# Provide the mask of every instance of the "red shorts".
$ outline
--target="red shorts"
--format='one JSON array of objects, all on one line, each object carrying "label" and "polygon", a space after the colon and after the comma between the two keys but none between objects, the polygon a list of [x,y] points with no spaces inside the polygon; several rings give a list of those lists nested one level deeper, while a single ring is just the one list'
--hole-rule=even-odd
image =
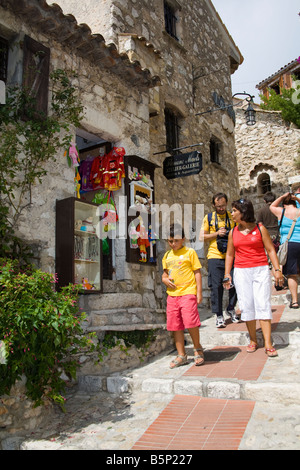
[{"label": "red shorts", "polygon": [[186,295],[182,296],[167,296],[167,331],[180,331],[186,329],[193,328],[201,326],[197,304],[197,299],[196,295]]}]

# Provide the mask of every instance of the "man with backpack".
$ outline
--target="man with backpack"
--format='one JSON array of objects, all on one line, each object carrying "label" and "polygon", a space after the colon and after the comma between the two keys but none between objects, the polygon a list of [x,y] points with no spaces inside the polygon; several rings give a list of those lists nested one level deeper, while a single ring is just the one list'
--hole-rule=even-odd
[{"label": "man with backpack", "polygon": [[[208,265],[208,286],[211,291],[211,303],[212,313],[216,315],[216,324],[217,328],[223,328],[226,326],[222,309],[224,288],[223,285],[225,269],[225,261],[229,231],[233,228],[235,224],[232,219],[231,214],[227,209],[228,198],[226,194],[222,193],[218,193],[213,196],[212,204],[215,210],[204,217],[200,235],[200,239],[209,242],[208,255],[207,253]],[[233,286],[229,291],[229,299],[226,311],[233,323],[238,323],[239,319],[236,314],[235,307],[237,300],[236,290]]]}]

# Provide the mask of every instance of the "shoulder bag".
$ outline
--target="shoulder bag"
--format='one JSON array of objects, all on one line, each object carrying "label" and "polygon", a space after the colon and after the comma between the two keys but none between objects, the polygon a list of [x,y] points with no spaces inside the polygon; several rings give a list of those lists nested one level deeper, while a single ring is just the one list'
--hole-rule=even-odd
[{"label": "shoulder bag", "polygon": [[288,243],[290,238],[292,234],[299,215],[299,209],[298,211],[295,218],[294,217],[293,222],[287,237],[286,241],[281,245],[280,246],[277,254],[278,258],[279,264],[283,266],[286,264],[288,252]]}]

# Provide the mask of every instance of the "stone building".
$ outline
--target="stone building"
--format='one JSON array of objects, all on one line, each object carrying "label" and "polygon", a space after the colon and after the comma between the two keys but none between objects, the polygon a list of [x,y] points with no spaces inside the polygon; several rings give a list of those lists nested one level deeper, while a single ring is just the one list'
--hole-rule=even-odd
[{"label": "stone building", "polygon": [[274,73],[264,80],[259,83],[256,87],[264,96],[269,97],[269,90],[272,89],[278,94],[280,93],[280,89],[287,88],[285,89],[290,89],[292,86],[294,76],[296,80],[300,80],[300,63],[296,58],[295,60],[282,67],[281,69]]},{"label": "stone building", "polygon": [[[107,43],[113,43],[120,54],[126,53],[132,60],[137,60],[145,67],[160,78],[160,85],[151,88],[149,95],[149,152],[140,142],[138,128],[135,133],[136,153],[156,165],[154,194],[156,203],[169,205],[178,204],[182,207],[186,204],[193,205],[192,225],[197,224],[195,209],[196,204],[203,204],[203,213],[210,211],[212,195],[217,191],[225,191],[232,200],[239,192],[234,141],[234,117],[225,111],[197,116],[197,114],[231,101],[231,76],[243,60],[242,56],[210,0],[183,2],[175,0],[130,1],[91,1],[87,3],[80,3],[70,0],[58,0],[65,14],[72,12],[79,23],[88,23],[93,33],[102,33]],[[186,148],[180,152],[185,153],[195,150],[202,153],[202,171],[193,175],[168,179],[165,175],[164,166],[165,159],[176,152],[171,151],[177,148]],[[160,274],[156,277],[155,300],[150,293],[151,305],[164,305],[161,292]],[[138,265],[125,266],[126,276],[134,271],[140,277],[147,267]],[[160,271],[160,259],[166,247],[164,240],[160,239],[157,244],[158,272]],[[198,252],[204,266],[204,287],[206,269],[203,249]],[[206,290],[204,302],[208,303],[208,294]]]},{"label": "stone building", "polygon": [[[123,170],[120,186],[111,191],[119,219],[113,213],[109,223],[116,224],[117,237],[109,238],[104,253],[104,240],[101,251],[93,245],[100,221],[99,202],[91,203],[96,198],[108,196],[109,191],[102,187],[89,191],[82,186],[90,180],[73,181],[78,168],[68,166],[66,156],[58,154],[55,161],[47,165],[47,175],[32,187],[30,205],[23,210],[15,232],[33,248],[38,267],[49,272],[58,272],[60,285],[70,282],[84,282],[86,289],[80,300],[81,306],[88,315],[85,328],[97,332],[100,340],[106,331],[156,330],[157,338],[147,354],[155,354],[167,347],[171,338],[165,334],[165,294],[161,284],[161,259],[166,247],[158,224],[159,240],[147,237],[146,255],[133,237],[127,237],[128,225],[140,214],[157,213],[160,223],[168,213],[168,208],[176,203],[179,213],[170,212],[170,218],[180,219],[185,204],[193,209],[187,218],[188,236],[201,222],[202,215],[211,209],[211,197],[217,190],[226,192],[230,200],[239,195],[239,187],[234,137],[234,115],[225,111],[196,115],[231,101],[231,75],[244,60],[210,0],[183,2],[176,0],[76,1],[59,1],[55,4],[41,0],[0,0],[0,99],[4,101],[6,88],[12,84],[22,85],[27,78],[26,59],[43,68],[43,83],[39,81],[40,74],[36,74],[28,85],[36,90],[41,87],[42,104],[46,107],[51,96],[49,73],[57,69],[76,70],[78,77],[73,83],[78,88],[85,113],[80,128],[74,129],[74,141],[81,165],[95,160],[115,165],[117,160]],[[42,416],[39,410],[27,412],[28,422],[24,423],[24,410],[28,409],[27,403],[19,399],[17,395],[5,401],[0,424],[7,431],[24,425],[29,429],[37,425]],[[82,374],[101,376],[139,363],[139,353],[121,356],[118,349],[109,362],[97,367],[84,356],[79,359],[83,365]],[[202,261],[205,297],[204,305],[208,303],[204,249],[194,244]],[[98,266],[95,275],[86,266],[94,262]],[[83,255],[84,249],[91,251],[86,259]],[[44,60],[40,61],[38,51],[43,51]],[[140,231],[145,220],[138,219]],[[12,413],[6,412],[10,402]],[[133,215],[128,214],[133,205]],[[176,148],[183,148],[180,155]]]},{"label": "stone building", "polygon": [[[256,104],[256,125],[248,128],[244,123],[242,107],[236,107],[236,127],[235,132],[237,156],[241,194],[251,199],[256,210],[264,205],[263,196],[265,192],[272,191],[278,196],[289,190],[292,184],[300,181],[299,161],[300,149],[300,130],[283,120],[280,112],[263,110]],[[279,94],[281,88],[292,88],[292,76],[299,77],[300,69],[299,61],[295,60],[261,82],[256,87],[267,97],[270,89],[274,89]]]},{"label": "stone building", "polygon": [[[161,258],[167,246],[160,232],[161,222],[157,227],[159,239],[154,242],[147,236],[145,255],[127,235],[128,224],[139,214],[155,211],[160,222],[168,215],[188,226],[188,239],[199,225],[203,214],[211,209],[212,195],[218,191],[227,192],[230,201],[239,194],[239,187],[234,137],[234,115],[226,111],[196,115],[231,101],[231,76],[243,60],[242,56],[210,0],[183,2],[175,0],[129,1],[59,1],[55,4],[41,0],[0,0],[0,36],[7,49],[8,62],[5,86],[16,81],[21,84],[24,73],[23,50],[20,44],[38,44],[47,51],[50,72],[55,69],[77,70],[78,76],[76,83],[86,112],[80,128],[73,130],[81,164],[110,155],[111,149],[124,149],[124,174],[120,186],[111,190],[119,218],[116,238],[109,240],[106,253],[102,252],[99,261],[102,268],[96,273],[97,283],[83,273],[72,247],[78,240],[76,234],[68,232],[71,216],[74,230],[87,229],[91,213],[78,204],[78,216],[72,214],[70,201],[66,207],[61,202],[79,195],[81,203],[93,201],[97,192],[106,197],[109,191],[100,189],[74,191],[74,168],[69,168],[63,155],[58,155],[56,162],[47,168],[48,172],[41,185],[37,184],[32,188],[32,204],[24,210],[16,232],[34,248],[37,262],[41,269],[57,273],[64,282],[85,282],[86,292],[81,297],[81,306],[88,314],[87,328],[101,333],[108,331],[162,328],[165,323],[165,294],[161,284]],[[203,248],[196,246],[203,264],[204,284],[204,305],[208,303],[205,272],[206,268]],[[181,217],[185,205],[192,209],[186,218]],[[175,204],[178,210],[175,214],[167,209]],[[136,209],[131,217],[127,214],[131,206]],[[143,228],[144,221],[140,219],[140,225],[133,228]],[[50,96],[50,86],[43,95]]]}]

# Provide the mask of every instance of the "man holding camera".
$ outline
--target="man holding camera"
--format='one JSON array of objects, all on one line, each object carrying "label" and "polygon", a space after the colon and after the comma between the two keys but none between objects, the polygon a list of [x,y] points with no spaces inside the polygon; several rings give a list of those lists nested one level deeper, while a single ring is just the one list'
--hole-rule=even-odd
[{"label": "man holding camera", "polygon": [[[213,206],[215,210],[204,217],[203,223],[200,234],[200,240],[208,241],[209,245],[207,257],[208,261],[208,286],[211,291],[211,303],[212,313],[216,315],[216,324],[217,328],[224,328],[226,325],[224,320],[222,307],[224,290],[223,285],[225,269],[225,259],[229,232],[235,225],[231,217],[231,213],[227,211],[227,207],[228,199],[226,194],[222,193],[218,193],[213,196]],[[235,312],[235,307],[237,300],[236,290],[233,286],[229,291],[229,300],[227,309],[227,313],[231,318],[232,322],[238,323],[239,319]]]}]

